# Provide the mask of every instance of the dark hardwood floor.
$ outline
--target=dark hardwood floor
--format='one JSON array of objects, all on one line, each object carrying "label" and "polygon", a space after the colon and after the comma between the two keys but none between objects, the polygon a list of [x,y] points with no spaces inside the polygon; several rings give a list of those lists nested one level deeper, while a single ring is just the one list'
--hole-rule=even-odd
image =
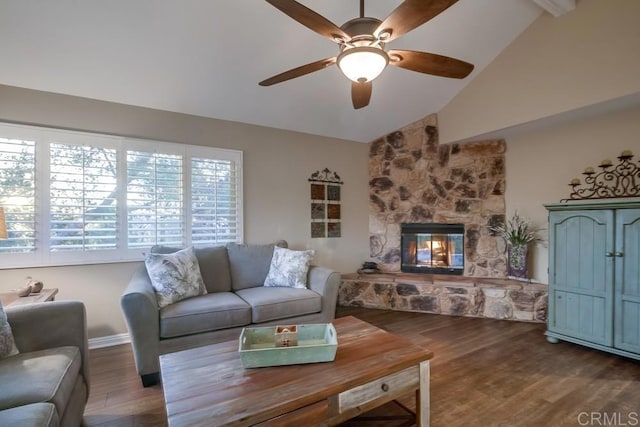
[{"label": "dark hardwood floor", "polygon": [[[404,336],[436,353],[431,365],[431,426],[451,426],[597,426],[610,425],[627,426],[640,425],[640,362],[564,342],[555,345],[547,343],[544,336],[545,325],[528,323],[390,311],[339,307],[337,316],[352,315],[398,335]],[[89,426],[166,426],[162,386],[143,388],[135,372],[133,358],[129,345],[91,350],[91,392],[85,415],[85,424]],[[400,401],[409,408],[415,408],[414,396],[408,396]],[[389,405],[379,409],[379,413],[397,412],[396,408]]]}]

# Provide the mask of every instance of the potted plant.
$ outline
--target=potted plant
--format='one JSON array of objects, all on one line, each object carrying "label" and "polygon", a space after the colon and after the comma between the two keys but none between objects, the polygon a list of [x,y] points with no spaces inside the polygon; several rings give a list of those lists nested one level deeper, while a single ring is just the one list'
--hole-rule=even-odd
[{"label": "potted plant", "polygon": [[538,234],[540,229],[532,227],[528,220],[519,215],[516,210],[511,218],[504,225],[491,226],[490,230],[496,235],[503,238],[507,242],[508,258],[508,275],[520,278],[527,278],[527,258],[528,246],[532,243],[537,242],[541,240]]}]

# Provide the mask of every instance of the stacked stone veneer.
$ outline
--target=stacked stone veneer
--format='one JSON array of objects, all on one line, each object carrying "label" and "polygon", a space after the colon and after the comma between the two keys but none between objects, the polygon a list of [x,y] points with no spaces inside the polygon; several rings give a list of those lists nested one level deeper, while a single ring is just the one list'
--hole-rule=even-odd
[{"label": "stacked stone veneer", "polygon": [[506,279],[414,274],[406,273],[376,274],[354,274],[343,274],[339,294],[339,305],[454,315],[538,322],[545,322],[547,317],[548,286],[543,284],[532,284]]},{"label": "stacked stone veneer", "polygon": [[503,222],[505,218],[505,143],[501,140],[439,145],[436,116],[432,115],[370,143],[369,166],[370,205],[369,210],[370,254],[379,264],[382,271],[395,272],[400,271],[400,229],[402,223],[461,223],[465,225],[465,276],[492,277],[506,277],[505,241],[490,234],[489,226]]}]

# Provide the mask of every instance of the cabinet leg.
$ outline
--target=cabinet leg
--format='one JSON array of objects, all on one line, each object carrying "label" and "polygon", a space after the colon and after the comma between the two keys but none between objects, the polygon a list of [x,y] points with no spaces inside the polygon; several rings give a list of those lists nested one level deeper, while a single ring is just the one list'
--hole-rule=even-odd
[{"label": "cabinet leg", "polygon": [[554,337],[548,336],[547,335],[546,339],[549,343],[556,344],[560,342],[560,340]]}]

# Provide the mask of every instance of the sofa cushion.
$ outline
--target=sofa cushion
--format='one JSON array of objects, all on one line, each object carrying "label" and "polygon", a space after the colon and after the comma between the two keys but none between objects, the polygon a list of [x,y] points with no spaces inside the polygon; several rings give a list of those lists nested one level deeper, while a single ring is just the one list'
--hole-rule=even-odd
[{"label": "sofa cushion", "polygon": [[195,252],[199,263],[203,280],[208,292],[227,292],[231,291],[231,278],[229,266],[229,260],[226,247],[222,246],[214,247],[196,248]]},{"label": "sofa cushion", "polygon": [[187,298],[202,295],[207,293],[199,268],[199,264],[192,246],[174,253],[165,254],[150,253],[145,256],[145,265],[150,278],[152,286],[156,294],[158,305],[161,308]]},{"label": "sofa cushion", "polygon": [[[200,272],[206,288],[208,292],[226,292],[231,291],[231,276],[229,268],[229,261],[226,247],[222,246],[195,248],[195,254],[199,264]],[[156,245],[151,248],[151,253],[167,254],[177,252],[180,248]]]},{"label": "sofa cushion", "polygon": [[263,285],[269,270],[275,244],[259,245],[249,245],[230,243],[227,246],[232,283],[232,288],[234,291]]},{"label": "sofa cushion", "polygon": [[59,426],[59,418],[54,405],[50,403],[34,403],[0,411],[0,425],[7,426],[36,427],[55,427]]},{"label": "sofa cushion", "polygon": [[1,301],[0,302],[0,358],[13,355],[18,354],[18,350],[16,346],[11,327],[9,323]]},{"label": "sofa cushion", "polygon": [[308,314],[316,313],[321,311],[321,295],[311,290],[307,289],[280,287],[258,287],[240,290],[235,293],[251,305],[252,323],[258,323],[281,319]]},{"label": "sofa cushion", "polygon": [[242,299],[230,292],[217,292],[181,301],[163,308],[160,312],[160,338],[168,338],[246,325],[251,323],[251,307]]},{"label": "sofa cushion", "polygon": [[307,288],[307,276],[311,260],[315,252],[312,250],[300,251],[296,251],[285,248],[275,247],[274,249],[269,271],[263,286],[272,287],[282,287]]},{"label": "sofa cushion", "polygon": [[0,410],[38,402],[48,402],[54,404],[58,415],[62,416],[80,371],[81,363],[81,355],[79,349],[74,346],[64,346],[49,349],[23,353],[1,360],[0,365],[0,378],[2,378],[2,387],[0,387]]}]

